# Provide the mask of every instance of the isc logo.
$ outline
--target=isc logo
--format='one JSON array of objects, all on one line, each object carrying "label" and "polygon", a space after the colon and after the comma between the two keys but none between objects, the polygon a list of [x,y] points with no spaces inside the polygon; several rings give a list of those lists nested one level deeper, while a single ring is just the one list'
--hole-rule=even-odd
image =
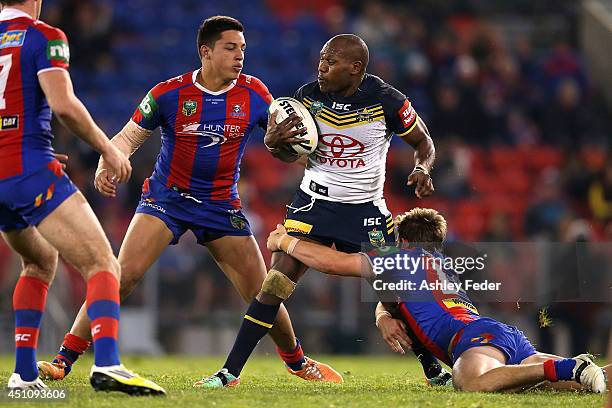
[{"label": "isc logo", "polygon": [[31,336],[31,334],[27,333],[17,333],[19,334],[15,334],[15,342],[26,342],[30,340]]},{"label": "isc logo", "polygon": [[92,336],[94,336],[100,332],[101,330],[101,324],[96,324],[91,330]]},{"label": "isc logo", "polygon": [[337,110],[344,111],[348,111],[351,105],[352,104],[345,104],[333,102],[332,107],[332,109]]},{"label": "isc logo", "polygon": [[363,220],[363,226],[367,227],[370,226],[378,226],[382,225],[382,218],[380,217],[376,217],[378,218],[367,218]]}]

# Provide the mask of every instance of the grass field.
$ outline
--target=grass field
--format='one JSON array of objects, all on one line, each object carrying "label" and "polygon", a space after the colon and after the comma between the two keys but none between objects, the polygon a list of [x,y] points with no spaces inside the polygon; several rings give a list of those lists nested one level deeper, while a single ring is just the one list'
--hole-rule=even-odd
[{"label": "grass field", "polygon": [[[117,393],[95,393],[88,383],[88,370],[92,360],[84,359],[79,362],[68,378],[62,382],[50,383],[50,387],[66,387],[69,391],[68,403],[60,406],[75,407],[154,407],[171,406],[182,408],[198,406],[217,407],[388,407],[467,407],[471,408],[510,407],[604,407],[604,396],[571,392],[553,392],[535,391],[522,394],[498,394],[460,393],[450,389],[431,388],[425,385],[417,361],[412,359],[389,357],[338,357],[322,358],[344,374],[345,384],[323,384],[306,382],[285,372],[279,360],[275,356],[255,358],[249,362],[242,376],[242,383],[238,388],[215,390],[192,389],[192,383],[202,375],[214,372],[224,361],[220,358],[200,358],[178,357],[152,358],[123,358],[127,367],[148,377],[166,388],[169,396],[158,398],[136,398]],[[13,356],[1,356],[0,361],[0,378],[5,384],[13,368]],[[4,406],[24,406],[41,407],[41,402],[29,403],[0,403]]]}]

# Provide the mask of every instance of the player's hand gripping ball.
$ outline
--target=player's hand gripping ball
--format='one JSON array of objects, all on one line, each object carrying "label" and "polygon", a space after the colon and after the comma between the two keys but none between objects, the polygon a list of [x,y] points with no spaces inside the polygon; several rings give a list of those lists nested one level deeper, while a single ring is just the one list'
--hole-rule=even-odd
[{"label": "player's hand gripping ball", "polygon": [[292,152],[300,156],[311,154],[316,149],[318,142],[318,130],[315,122],[308,110],[302,103],[293,98],[287,97],[282,97],[273,100],[269,108],[270,115],[268,128],[265,139],[266,146],[271,149],[286,147]]}]

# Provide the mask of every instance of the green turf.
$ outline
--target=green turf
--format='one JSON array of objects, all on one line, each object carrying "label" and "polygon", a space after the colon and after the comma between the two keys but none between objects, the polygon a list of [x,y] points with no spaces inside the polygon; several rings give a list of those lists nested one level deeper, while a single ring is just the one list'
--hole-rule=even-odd
[{"label": "green turf", "polygon": [[[178,357],[152,358],[123,358],[127,367],[144,375],[166,388],[169,395],[165,397],[131,397],[117,393],[95,393],[88,383],[89,359],[82,359],[67,379],[61,382],[49,383],[53,387],[65,387],[71,392],[67,404],[53,404],[49,406],[88,407],[138,407],[171,406],[182,408],[198,406],[223,407],[380,407],[467,407],[471,408],[508,407],[600,407],[604,405],[604,396],[585,393],[536,391],[520,394],[496,394],[462,393],[449,389],[432,388],[425,385],[417,360],[398,357],[326,357],[320,359],[332,364],[338,370],[344,373],[345,384],[326,384],[306,382],[285,372],[279,360],[275,356],[255,358],[249,362],[242,376],[241,386],[232,389],[206,390],[192,388],[192,383],[204,374],[212,374],[222,363],[222,358],[200,358]],[[13,367],[12,356],[0,357],[0,377],[5,383]],[[42,407],[40,403],[22,403],[19,406]],[[17,406],[12,403],[3,406]]]}]

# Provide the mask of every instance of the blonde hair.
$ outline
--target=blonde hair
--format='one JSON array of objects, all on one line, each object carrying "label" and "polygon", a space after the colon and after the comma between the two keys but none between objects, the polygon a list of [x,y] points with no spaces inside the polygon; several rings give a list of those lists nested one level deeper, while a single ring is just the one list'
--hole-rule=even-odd
[{"label": "blonde hair", "polygon": [[395,219],[395,223],[397,227],[397,231],[400,239],[404,239],[413,243],[428,244],[433,244],[437,249],[444,240],[447,232],[447,223],[444,217],[434,209],[428,208],[422,208],[416,207],[409,211],[399,215]]}]

